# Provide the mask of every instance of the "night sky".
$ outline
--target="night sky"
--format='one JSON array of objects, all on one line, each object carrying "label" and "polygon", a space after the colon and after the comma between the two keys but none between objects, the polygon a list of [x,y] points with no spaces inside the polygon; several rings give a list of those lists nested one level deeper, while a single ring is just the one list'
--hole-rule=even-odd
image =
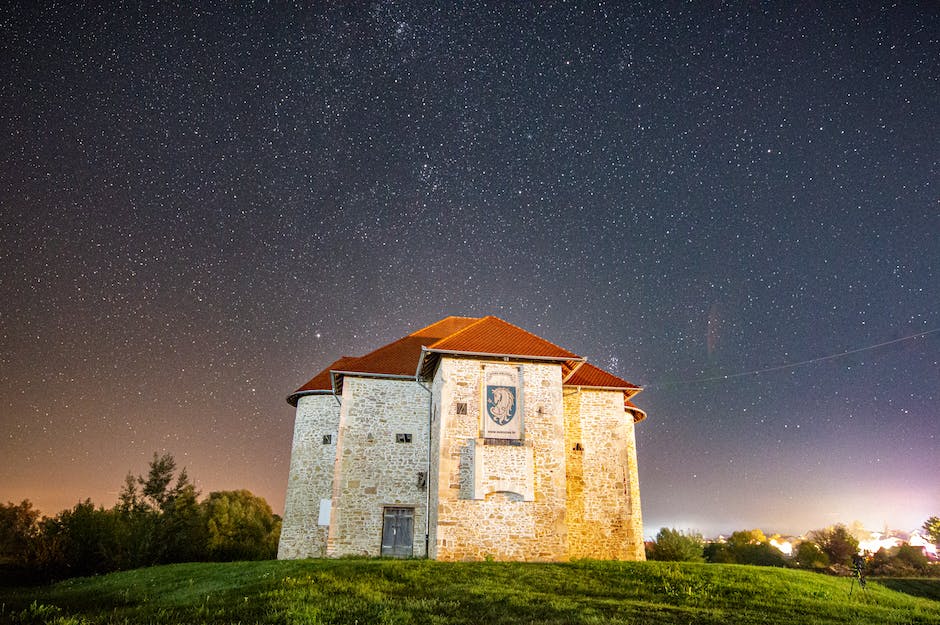
[{"label": "night sky", "polygon": [[844,8],[796,3],[490,3],[464,7],[397,2],[224,5],[215,8],[14,2],[0,12],[0,502],[28,499],[49,516],[86,498],[111,507],[127,473],[144,473],[154,451],[174,454],[203,492],[247,488],[283,511],[294,414],[284,397],[340,355],[361,355],[448,315],[497,315],[647,389],[633,400],[650,415],[636,427],[645,534],[670,526],[712,534],[753,527],[793,534],[856,519],[872,528],[914,529],[940,510],[940,7],[926,1]]}]

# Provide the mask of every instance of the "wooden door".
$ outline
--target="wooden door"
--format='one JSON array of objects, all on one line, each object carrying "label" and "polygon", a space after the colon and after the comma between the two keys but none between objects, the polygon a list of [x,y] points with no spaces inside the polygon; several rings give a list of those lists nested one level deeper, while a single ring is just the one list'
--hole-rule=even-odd
[{"label": "wooden door", "polygon": [[405,558],[411,557],[413,553],[414,519],[414,508],[407,508],[390,507],[384,509],[384,518],[381,551],[381,556]]}]

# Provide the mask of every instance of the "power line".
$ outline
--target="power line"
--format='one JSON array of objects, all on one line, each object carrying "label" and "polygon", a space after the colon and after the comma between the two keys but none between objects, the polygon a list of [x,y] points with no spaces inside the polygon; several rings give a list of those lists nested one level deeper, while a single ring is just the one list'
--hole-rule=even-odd
[{"label": "power line", "polygon": [[935,329],[884,342],[838,353],[793,363],[779,365],[732,374],[657,384],[647,385],[643,389],[659,388],[671,386],[692,384],[704,382],[726,380],[781,370],[794,368],[824,361],[837,359],[845,356],[879,348],[940,332],[940,328]]}]

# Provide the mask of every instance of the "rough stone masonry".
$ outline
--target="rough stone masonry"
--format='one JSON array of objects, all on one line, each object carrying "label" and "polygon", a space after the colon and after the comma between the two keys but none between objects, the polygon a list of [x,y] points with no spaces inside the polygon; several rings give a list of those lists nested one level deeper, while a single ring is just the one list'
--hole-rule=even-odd
[{"label": "rough stone masonry", "polygon": [[340,358],[287,398],[297,409],[279,559],[354,555],[469,560],[563,561],[573,558],[643,560],[644,552],[634,425],[647,416],[629,400],[642,389],[535,335],[495,317],[448,317],[361,357]]}]

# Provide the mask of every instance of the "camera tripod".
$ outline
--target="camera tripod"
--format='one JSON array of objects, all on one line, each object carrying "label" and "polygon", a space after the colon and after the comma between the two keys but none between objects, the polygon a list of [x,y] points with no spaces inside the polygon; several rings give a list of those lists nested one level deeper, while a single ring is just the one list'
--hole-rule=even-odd
[{"label": "camera tripod", "polygon": [[863,570],[865,563],[865,561],[863,557],[857,555],[853,557],[853,569],[852,582],[850,587],[849,596],[851,596],[854,590],[856,579],[860,589],[863,593],[866,589],[866,581]]}]

